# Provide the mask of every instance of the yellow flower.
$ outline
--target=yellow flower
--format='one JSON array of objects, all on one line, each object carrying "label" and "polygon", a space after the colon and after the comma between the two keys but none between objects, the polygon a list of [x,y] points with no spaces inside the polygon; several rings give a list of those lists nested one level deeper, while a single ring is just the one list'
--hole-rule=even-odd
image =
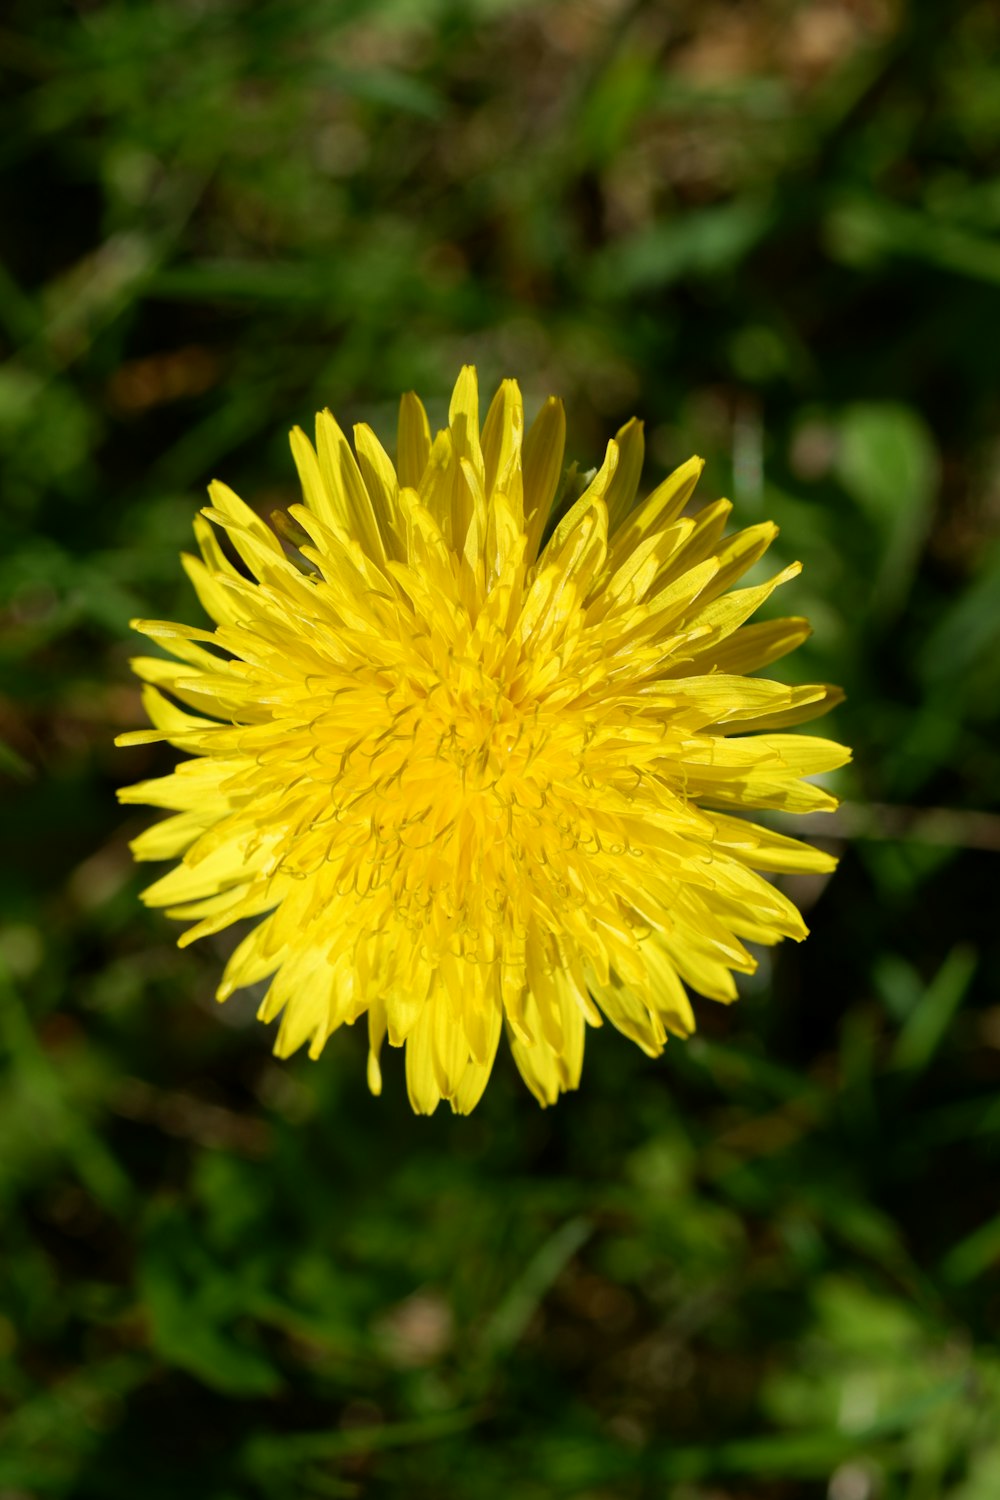
[{"label": "yellow flower", "polygon": [[[827,685],[791,687],[745,674],[791,651],[809,632],[803,618],[744,623],[799,564],[756,586],[728,591],[777,534],[769,522],[723,537],[728,501],[684,515],[703,464],[693,457],[635,507],[644,450],[641,423],[623,426],[594,475],[547,535],[563,472],[565,422],[561,403],[550,398],[525,435],[519,386],[503,381],[480,432],[476,371],[463,368],[452,396],[448,427],[432,439],[424,408],[412,393],[401,400],[396,467],[367,425],[354,428],[355,452],[328,411],[317,417],[316,449],[298,428],[290,440],[306,503],[290,507],[284,544],[225,484],[211,484],[212,505],[194,522],[201,555],[183,560],[214,631],[160,622],[134,622],[176,657],[135,660],[153,730],[122,736],[120,744],[165,739],[190,755],[170,775],[125,789],[121,799],[172,810],[131,845],[137,859],[182,859],[143,893],[145,901],[193,923],[181,945],[246,918],[259,919],[231,956],[217,996],[270,979],[259,1018],[282,1017],[275,1050],[284,1057],[307,1041],[315,1058],[335,1029],[368,1013],[370,1088],[379,1093],[381,1043],[404,1046],[412,1108],[429,1114],[443,1097],[464,1114],[481,1098],[504,1026],[522,1076],[542,1105],[579,1084],[586,1026],[608,1019],[651,1056],[695,1025],[685,986],[724,1003],[737,997],[732,974],[756,967],[746,945],[807,935],[799,911],[758,872],[828,871],[835,861],[799,842],[732,815],[745,809],[822,810],[836,801],[805,777],[842,765],[850,753],[827,739],[787,735],[786,727],[822,713],[840,696]],[[241,562],[233,562],[212,527],[221,527]]]}]

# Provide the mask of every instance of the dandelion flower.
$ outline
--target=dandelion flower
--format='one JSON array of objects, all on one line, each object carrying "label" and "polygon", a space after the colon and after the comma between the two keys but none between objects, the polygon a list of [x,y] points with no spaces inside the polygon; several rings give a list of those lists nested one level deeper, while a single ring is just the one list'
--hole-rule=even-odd
[{"label": "dandelion flower", "polygon": [[849,752],[831,740],[787,734],[788,727],[822,713],[840,696],[827,685],[791,686],[747,674],[790,652],[809,632],[801,617],[745,623],[799,564],[755,586],[731,589],[777,534],[768,522],[725,536],[728,501],[685,514],[703,463],[692,457],[637,506],[643,451],[642,424],[631,420],[608,445],[602,467],[583,481],[564,480],[565,414],[551,398],[526,432],[517,382],[502,383],[480,428],[476,371],[469,366],[457,378],[446,428],[433,438],[423,406],[412,393],[401,400],[396,465],[367,425],[354,427],[354,451],[329,411],[317,417],[315,448],[298,428],[290,439],[304,494],[274,532],[221,482],[194,526],[201,555],[183,561],[214,630],[143,620],[134,626],[172,654],[135,660],[152,729],[120,737],[125,744],[164,739],[188,755],[171,774],[124,789],[121,799],[171,811],[131,845],[137,860],[180,860],[143,893],[145,901],[191,923],[180,944],[253,919],[226,966],[217,997],[269,981],[258,1015],[281,1019],[274,1050],[285,1057],[307,1042],[314,1058],[337,1028],[368,1015],[370,1089],[380,1092],[382,1042],[403,1047],[412,1108],[429,1114],[443,1098],[463,1114],[480,1100],[504,1029],[521,1075],[542,1105],[579,1084],[586,1026],[610,1022],[651,1056],[695,1026],[687,988],[724,1003],[737,997],[733,974],[755,970],[748,946],[807,935],[799,910],[761,872],[829,871],[830,856],[735,814],[769,808],[801,813],[834,807],[833,797],[807,778],[845,763]]}]

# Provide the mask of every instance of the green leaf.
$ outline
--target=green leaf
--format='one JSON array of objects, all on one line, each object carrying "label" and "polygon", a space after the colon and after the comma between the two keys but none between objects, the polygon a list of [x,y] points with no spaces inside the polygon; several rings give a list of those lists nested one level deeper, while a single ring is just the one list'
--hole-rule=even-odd
[{"label": "green leaf", "polygon": [[955,1013],[966,993],[976,968],[978,956],[974,948],[959,944],[950,952],[933,980],[928,986],[903,1025],[892,1053],[891,1063],[893,1067],[914,1077],[925,1071],[936,1053]]},{"label": "green leaf", "polygon": [[702,277],[725,274],[739,264],[769,231],[773,214],[766,201],[748,198],[653,221],[611,248],[596,262],[594,288],[599,295],[617,298],[668,285],[688,275]]},{"label": "green leaf", "polygon": [[945,1257],[941,1266],[941,1274],[945,1281],[956,1286],[964,1285],[976,1279],[1000,1263],[1000,1215],[997,1215],[955,1244]]},{"label": "green leaf", "polygon": [[566,1222],[542,1244],[495,1311],[484,1332],[483,1345],[491,1354],[498,1354],[516,1345],[545,1295],[576,1252],[592,1234],[593,1226],[586,1218],[578,1217]]},{"label": "green leaf", "polygon": [[155,1210],[144,1243],[138,1279],[149,1321],[152,1348],[168,1363],[188,1371],[208,1386],[231,1395],[254,1396],[274,1394],[283,1384],[280,1374],[255,1343],[252,1329],[235,1327],[238,1322],[248,1325],[253,1302],[246,1266],[225,1267],[215,1263],[186,1222],[170,1207]]},{"label": "green leaf", "polygon": [[0,741],[0,774],[4,773],[11,776],[20,781],[30,781],[35,775],[34,767],[5,742]]},{"label": "green leaf", "polygon": [[841,420],[839,452],[837,462],[838,477],[870,525],[878,541],[881,557],[872,586],[873,611],[884,616],[898,610],[906,597],[927,532],[938,476],[939,465],[934,440],[926,424],[911,408],[891,402],[869,402],[848,407]]}]

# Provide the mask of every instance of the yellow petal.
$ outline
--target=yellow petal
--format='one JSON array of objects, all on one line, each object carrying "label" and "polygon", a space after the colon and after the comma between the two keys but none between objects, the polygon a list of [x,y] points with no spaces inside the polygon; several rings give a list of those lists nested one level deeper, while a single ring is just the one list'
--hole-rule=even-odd
[{"label": "yellow petal", "polygon": [[[353,430],[358,464],[375,513],[380,534],[384,541],[395,543],[399,540],[397,528],[399,483],[392,462],[368,424],[356,424]],[[392,555],[402,558],[406,550],[393,544],[391,548]]]},{"label": "yellow petal", "polygon": [[735,858],[742,860],[756,869],[778,872],[801,873],[824,873],[833,870],[837,863],[836,857],[796,839],[742,819],[714,811],[708,814],[717,830],[716,842]]},{"label": "yellow petal", "polygon": [[401,397],[398,425],[397,448],[397,468],[400,485],[418,490],[430,455],[431,443],[430,427],[425,409],[415,393],[410,392]]},{"label": "yellow petal", "polygon": [[766,522],[738,532],[718,547],[716,554],[720,567],[712,586],[711,595],[716,595],[730,588],[733,582],[744,574],[766,551],[778,534],[778,528],[774,523]]},{"label": "yellow petal", "polygon": [[523,445],[523,500],[527,539],[525,557],[529,565],[536,559],[544,530],[552,509],[563,473],[566,429],[565,412],[561,401],[550,397],[542,407],[527,433]]},{"label": "yellow petal", "polygon": [[524,429],[523,403],[520,390],[515,380],[503,380],[489,408],[483,428],[482,443],[484,466],[484,490],[489,498],[498,487],[507,497],[508,501],[518,514],[522,502],[521,483],[521,458]]},{"label": "yellow petal", "polygon": [[647,966],[650,982],[650,1003],[660,1017],[666,1030],[672,1034],[683,1037],[691,1035],[695,1029],[695,1019],[690,1000],[674,966],[670,961],[661,943],[654,937],[643,944],[642,955]]},{"label": "yellow petal", "polygon": [[735,631],[768,599],[774,590],[801,572],[801,564],[795,561],[765,583],[758,586],[734,591],[698,608],[697,623],[709,633],[699,641],[698,652],[706,652]]},{"label": "yellow petal", "polygon": [[[735,674],[753,671],[768,665],[790,652],[807,639],[811,632],[808,621],[800,616],[745,625],[723,640],[715,636],[703,646],[699,643],[693,647],[691,661],[702,672],[710,667]],[[676,668],[677,672],[688,674],[692,664],[683,663]]]},{"label": "yellow petal", "polygon": [[488,1040],[483,1056],[479,1059],[471,1057],[462,1075],[458,1086],[450,1100],[452,1112],[464,1115],[470,1113],[479,1101],[491,1074],[501,1031],[502,1016],[500,1004],[490,1004],[486,1014]]},{"label": "yellow petal", "polygon": [[376,997],[372,997],[369,1007],[369,1049],[367,1065],[367,1081],[370,1092],[378,1097],[382,1090],[382,1076],[379,1059],[386,1030],[386,1020],[384,1004]]},{"label": "yellow petal", "polygon": [[449,424],[454,452],[457,459],[468,458],[482,483],[485,474],[480,437],[478,380],[475,366],[467,365],[462,368],[454,388],[449,407]]},{"label": "yellow petal", "polygon": [[704,467],[704,460],[696,456],[688,460],[676,470],[643,501],[616,534],[610,562],[615,569],[641,541],[654,530],[663,530],[678,518],[691,497]]},{"label": "yellow petal", "polygon": [[648,1056],[657,1056],[662,1050],[665,1040],[665,1030],[658,1014],[614,973],[606,985],[596,980],[590,985],[595,998],[602,1011],[617,1029],[637,1044]]},{"label": "yellow petal", "polygon": [[205,814],[200,810],[180,813],[162,820],[149,828],[130,842],[129,846],[133,856],[138,861],[146,861],[166,859],[178,856],[205,830]]},{"label": "yellow petal", "polygon": [[330,411],[325,410],[317,415],[316,424],[317,453],[325,490],[332,503],[332,508],[342,529],[360,544],[366,556],[378,565],[385,562],[385,549],[372,501],[346,438]]},{"label": "yellow petal", "polygon": [[545,566],[560,553],[567,539],[587,513],[599,505],[604,518],[603,523],[605,538],[607,534],[607,512],[606,497],[618,468],[619,451],[616,443],[612,440],[608,444],[603,464],[578,499],[557,524],[539,560],[539,566]]},{"label": "yellow petal", "polygon": [[643,423],[633,418],[616,433],[615,440],[618,450],[618,462],[615,474],[606,494],[609,520],[609,534],[613,536],[627,517],[633,506],[642,471],[645,450]]},{"label": "yellow petal", "polygon": [[311,511],[329,526],[339,524],[339,513],[326,489],[315,449],[302,429],[297,426],[290,432],[290,444],[293,457],[299,476],[305,502]]}]

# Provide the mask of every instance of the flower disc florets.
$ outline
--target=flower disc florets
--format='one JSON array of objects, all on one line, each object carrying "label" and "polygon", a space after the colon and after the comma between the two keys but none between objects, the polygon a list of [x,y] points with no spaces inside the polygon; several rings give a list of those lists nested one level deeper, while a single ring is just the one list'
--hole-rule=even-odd
[{"label": "flower disc florets", "polygon": [[[720,1001],[736,998],[732,974],[756,967],[743,940],[765,944],[806,933],[797,909],[758,872],[831,869],[830,856],[730,814],[747,808],[826,809],[835,800],[803,777],[841,765],[849,753],[831,741],[785,734],[786,727],[825,711],[838,695],[824,685],[791,688],[745,674],[792,650],[809,632],[803,619],[744,623],[797,565],[754,587],[728,591],[777,534],[769,523],[723,538],[727,501],[684,515],[702,465],[693,458],[634,508],[643,455],[641,424],[623,427],[579,498],[550,523],[563,472],[564,419],[560,403],[549,400],[525,436],[519,388],[504,381],[480,431],[475,370],[462,370],[445,428],[434,440],[418,399],[403,397],[395,467],[368,427],[355,428],[355,453],[328,412],[318,417],[316,449],[298,429],[291,441],[305,496],[281,527],[296,540],[290,548],[223,484],[211,485],[212,506],[194,523],[202,555],[183,560],[215,630],[136,621],[175,657],[136,660],[154,730],[121,737],[126,744],[163,737],[191,755],[171,774],[120,794],[173,812],[132,843],[137,859],[182,858],[144,897],[193,923],[182,944],[247,917],[260,919],[233,952],[218,993],[269,980],[260,1018],[282,1017],[275,1050],[284,1056],[308,1041],[315,1057],[335,1028],[368,1014],[370,1087],[379,1092],[382,1040],[405,1048],[412,1106],[429,1113],[443,1097],[466,1113],[483,1093],[504,1024],[520,1071],[542,1104],[579,1082],[585,1026],[604,1016],[651,1054],[695,1025],[684,984]],[[226,532],[239,564],[222,548],[213,524]]]}]

